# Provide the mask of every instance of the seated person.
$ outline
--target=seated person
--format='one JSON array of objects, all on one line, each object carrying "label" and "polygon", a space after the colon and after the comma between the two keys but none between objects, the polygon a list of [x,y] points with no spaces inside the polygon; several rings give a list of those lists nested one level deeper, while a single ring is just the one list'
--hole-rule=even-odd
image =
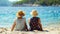
[{"label": "seated person", "polygon": [[32,18],[29,19],[30,31],[36,30],[41,31],[43,31],[41,22],[39,17],[37,17],[38,14],[36,10],[34,10],[30,13],[32,14]]}]

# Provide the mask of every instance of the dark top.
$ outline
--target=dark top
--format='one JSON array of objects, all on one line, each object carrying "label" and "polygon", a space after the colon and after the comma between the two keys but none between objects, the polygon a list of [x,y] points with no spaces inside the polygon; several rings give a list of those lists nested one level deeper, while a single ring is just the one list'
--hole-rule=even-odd
[{"label": "dark top", "polygon": [[36,17],[32,17],[30,20],[30,25],[31,31],[36,30],[40,30],[39,24],[38,23],[38,19],[40,18]]}]

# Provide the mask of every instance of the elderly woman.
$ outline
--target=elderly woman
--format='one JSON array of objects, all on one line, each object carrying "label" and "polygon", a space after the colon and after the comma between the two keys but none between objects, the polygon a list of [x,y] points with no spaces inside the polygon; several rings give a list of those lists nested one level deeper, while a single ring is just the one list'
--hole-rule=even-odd
[{"label": "elderly woman", "polygon": [[41,31],[43,31],[41,22],[39,17],[37,17],[38,14],[36,10],[32,10],[31,14],[32,16],[33,17],[29,19],[30,29],[32,31],[36,30]]},{"label": "elderly woman", "polygon": [[23,31],[27,29],[26,24],[26,19],[22,17],[26,15],[25,14],[21,9],[18,13],[17,11],[17,18],[16,18],[12,27],[11,31],[13,31],[15,27],[15,31]]}]

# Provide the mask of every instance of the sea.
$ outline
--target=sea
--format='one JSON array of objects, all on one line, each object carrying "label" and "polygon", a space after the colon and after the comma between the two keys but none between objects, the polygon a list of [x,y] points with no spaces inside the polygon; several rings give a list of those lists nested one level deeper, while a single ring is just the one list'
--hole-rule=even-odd
[{"label": "sea", "polygon": [[28,21],[29,18],[32,18],[32,15],[30,14],[32,10],[37,10],[38,14],[37,18],[38,17],[39,17],[41,21],[41,23],[43,27],[47,27],[49,25],[53,24],[57,25],[55,24],[60,24],[60,7],[47,6],[43,7],[43,6],[39,7],[0,7],[0,27],[6,27],[4,28],[9,27],[7,28],[12,27],[13,24],[15,19],[17,18],[16,14],[19,10],[23,10],[25,12],[25,16],[24,16],[26,19],[27,26],[30,27]]}]

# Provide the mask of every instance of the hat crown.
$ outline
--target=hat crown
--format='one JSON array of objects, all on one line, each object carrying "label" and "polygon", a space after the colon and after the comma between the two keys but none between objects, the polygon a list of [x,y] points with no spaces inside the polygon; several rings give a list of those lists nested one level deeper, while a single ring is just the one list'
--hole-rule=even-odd
[{"label": "hat crown", "polygon": [[19,16],[24,16],[26,14],[21,10],[19,11],[18,11],[16,15]]}]

